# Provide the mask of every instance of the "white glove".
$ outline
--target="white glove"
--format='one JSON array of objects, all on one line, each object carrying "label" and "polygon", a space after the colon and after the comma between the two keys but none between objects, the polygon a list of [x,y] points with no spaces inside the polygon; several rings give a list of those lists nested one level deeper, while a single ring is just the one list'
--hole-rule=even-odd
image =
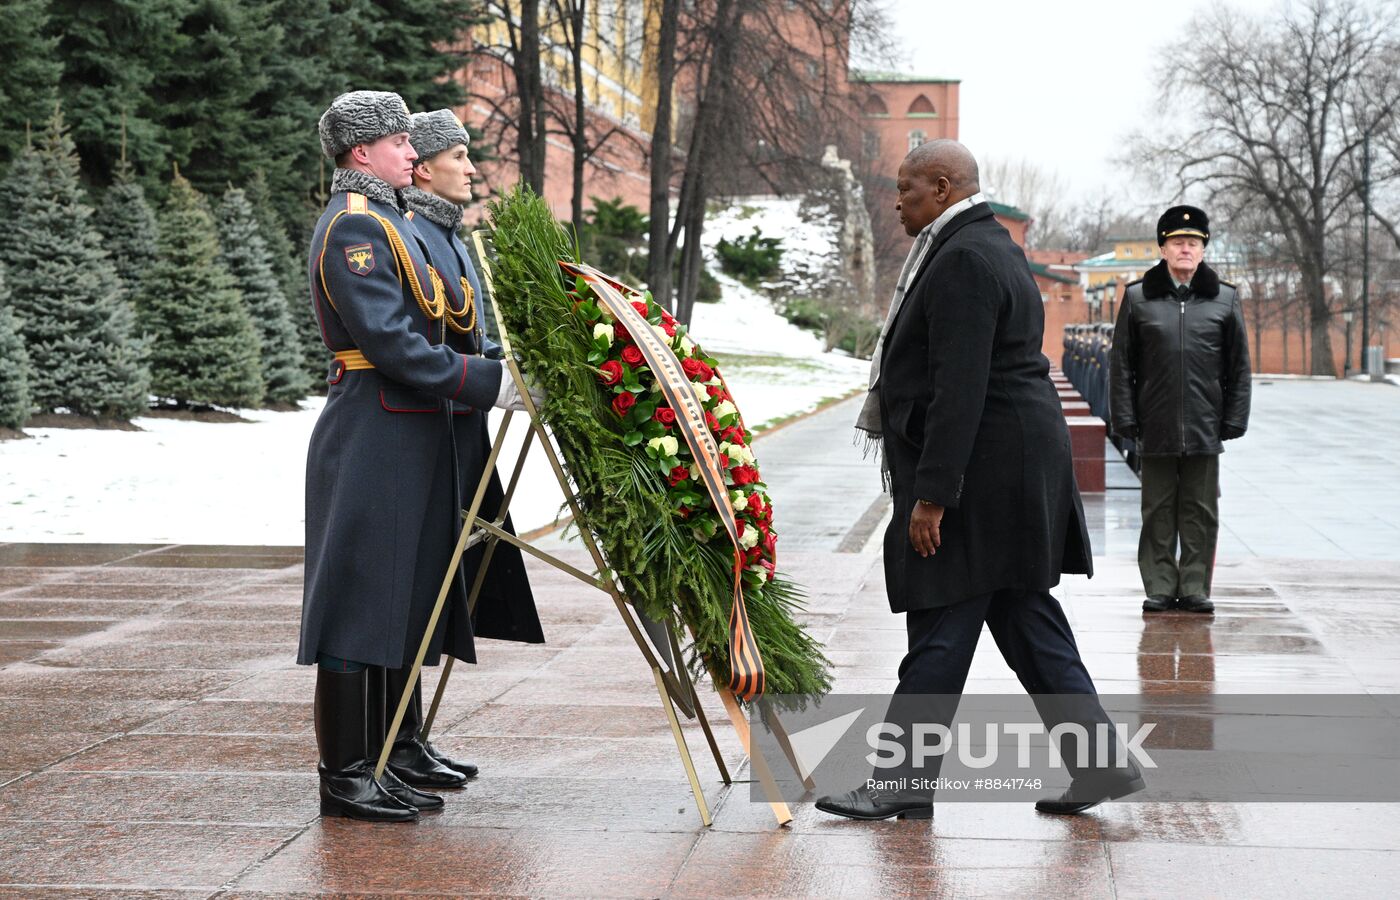
[{"label": "white glove", "polygon": [[[516,411],[526,411],[526,407],[505,362],[501,362],[502,374],[499,391],[494,406],[503,410]],[[540,407],[545,399],[545,393],[540,388],[527,386],[527,390],[536,407]]]}]

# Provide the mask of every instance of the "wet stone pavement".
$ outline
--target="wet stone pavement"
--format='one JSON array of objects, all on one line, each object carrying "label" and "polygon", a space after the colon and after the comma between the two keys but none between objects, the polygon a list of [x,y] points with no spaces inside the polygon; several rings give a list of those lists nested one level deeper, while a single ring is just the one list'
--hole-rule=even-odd
[{"label": "wet stone pavement", "polygon": [[[717,701],[701,692],[736,784],[724,787],[694,724],[685,728],[715,820],[702,829],[651,679],[607,599],[545,566],[530,566],[549,643],[538,647],[483,641],[480,666],[458,666],[434,732],[436,743],[481,765],[481,778],[449,796],[445,811],[405,826],[318,819],[310,702],[314,673],[293,665],[302,580],[299,548],[0,544],[0,897],[252,897],[276,895],[715,896],[1378,896],[1400,884],[1400,804],[1116,803],[1077,818],[1044,817],[1025,804],[948,803],[928,822],[847,823],[795,804],[792,824],[778,829],[767,806],[750,802],[742,751]],[[1059,589],[1090,670],[1103,693],[1394,693],[1400,689],[1399,506],[1400,391],[1383,387],[1280,382],[1256,392],[1255,428],[1226,457],[1216,616],[1141,615],[1135,561],[1137,493],[1119,471],[1106,494],[1087,497],[1100,574],[1068,581]],[[887,513],[873,468],[850,443],[850,403],[762,438],[756,449],[772,479],[785,568],[811,592],[805,622],[828,645],[840,691],[888,691],[904,647],[903,619],[888,613],[877,547]],[[990,640],[982,640],[969,691],[1019,691]],[[1300,455],[1289,414],[1327,438]],[[1381,438],[1356,426],[1363,415],[1385,424]],[[582,565],[583,553],[564,544],[561,554]]]}]

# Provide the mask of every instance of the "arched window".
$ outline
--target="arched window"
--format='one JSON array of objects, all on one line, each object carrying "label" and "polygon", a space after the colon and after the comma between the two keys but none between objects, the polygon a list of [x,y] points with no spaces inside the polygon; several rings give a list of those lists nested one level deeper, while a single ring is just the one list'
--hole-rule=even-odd
[{"label": "arched window", "polygon": [[936,111],[934,106],[925,94],[920,94],[910,105],[906,114],[911,117],[932,117],[936,116]]},{"label": "arched window", "polygon": [[872,117],[889,117],[889,112],[888,108],[880,96],[872,92],[867,98],[865,102],[863,111],[865,116]]},{"label": "arched window", "polygon": [[924,131],[915,129],[909,132],[908,150],[912,151],[926,141],[927,137]]}]

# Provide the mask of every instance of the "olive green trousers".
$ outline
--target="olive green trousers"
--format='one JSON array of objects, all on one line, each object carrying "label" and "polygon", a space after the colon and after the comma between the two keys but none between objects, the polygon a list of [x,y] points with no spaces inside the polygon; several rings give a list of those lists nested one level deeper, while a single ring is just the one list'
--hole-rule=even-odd
[{"label": "olive green trousers", "polygon": [[1137,559],[1146,595],[1174,598],[1210,595],[1218,532],[1219,457],[1214,455],[1170,457],[1143,457],[1141,469],[1141,509],[1142,523]]}]

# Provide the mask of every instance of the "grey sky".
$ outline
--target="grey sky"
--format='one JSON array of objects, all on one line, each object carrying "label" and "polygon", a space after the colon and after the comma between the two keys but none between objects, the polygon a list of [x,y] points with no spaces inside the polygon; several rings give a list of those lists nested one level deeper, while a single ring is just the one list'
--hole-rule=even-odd
[{"label": "grey sky", "polygon": [[[1028,158],[1065,177],[1073,201],[1108,190],[1127,200],[1141,202],[1130,174],[1111,163],[1131,131],[1150,123],[1157,96],[1154,74],[1161,70],[1163,48],[1185,34],[1186,26],[1199,9],[1222,6],[1219,0],[1076,0],[1067,4],[1026,0],[934,0],[891,0],[886,4],[903,48],[903,71],[961,80],[960,138],[980,160]],[[1279,0],[1230,0],[1229,7],[1256,15],[1281,8]]]}]

